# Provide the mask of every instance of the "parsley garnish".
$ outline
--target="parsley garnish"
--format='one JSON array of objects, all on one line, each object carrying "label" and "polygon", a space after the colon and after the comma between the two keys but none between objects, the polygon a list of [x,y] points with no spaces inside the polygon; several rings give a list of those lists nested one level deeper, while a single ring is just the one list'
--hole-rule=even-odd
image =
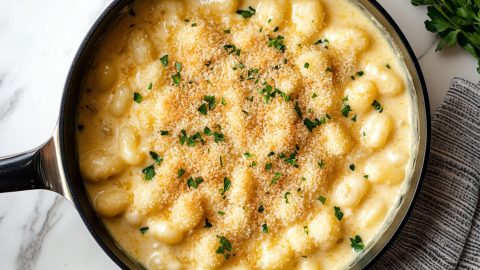
[{"label": "parsley garnish", "polygon": [[160,133],[161,136],[168,136],[169,135],[169,131],[165,130],[161,130]]},{"label": "parsley garnish", "polygon": [[371,105],[372,106],[373,106],[375,110],[376,110],[380,113],[384,112],[383,111],[383,106],[376,100],[375,99]]},{"label": "parsley garnish", "polygon": [[247,80],[252,80],[256,78],[256,75],[257,77],[259,73],[259,69],[255,68],[250,68],[247,72]]},{"label": "parsley garnish", "polygon": [[149,229],[149,227],[142,227],[140,228],[139,229],[139,230],[141,234],[145,234]]},{"label": "parsley garnish", "polygon": [[226,192],[231,186],[231,182],[229,178],[225,177],[224,178],[224,184],[223,191],[222,189],[221,195],[224,195]]},{"label": "parsley garnish", "polygon": [[325,166],[325,164],[322,159],[321,161],[317,162],[317,164],[320,168],[324,168]]},{"label": "parsley garnish", "polygon": [[310,63],[305,63],[304,66],[304,68],[308,69],[310,65],[308,64]]},{"label": "parsley garnish", "polygon": [[227,44],[222,47],[229,53],[227,54],[234,54],[238,56],[240,55],[241,51],[241,49],[235,47],[237,46],[231,44]]},{"label": "parsley garnish", "polygon": [[285,163],[289,164],[296,168],[298,168],[299,167],[297,163],[298,162],[298,158],[296,157],[298,153],[299,152],[295,151],[288,156],[290,157],[282,157]]},{"label": "parsley garnish", "polygon": [[276,172],[275,175],[271,181],[270,186],[277,183],[280,178],[281,178],[282,174],[280,172]]},{"label": "parsley garnish", "polygon": [[207,115],[208,109],[207,110],[207,105],[205,103],[201,103],[203,104],[198,108],[198,111],[203,115]]},{"label": "parsley garnish", "polygon": [[204,182],[203,178],[202,177],[198,177],[194,179],[195,178],[191,177],[187,180],[187,185],[188,187],[192,187],[196,189],[197,189],[199,185],[203,182]]},{"label": "parsley garnish", "polygon": [[250,6],[249,5],[248,10],[237,10],[236,13],[237,14],[241,15],[243,18],[249,18],[256,14],[256,10],[252,7]]},{"label": "parsley garnish", "polygon": [[269,171],[272,167],[272,163],[267,163],[265,166],[265,170]]},{"label": "parsley garnish", "polygon": [[357,120],[357,115],[356,114],[350,119],[354,122],[358,121]]},{"label": "parsley garnish", "polygon": [[163,162],[163,158],[156,153],[157,152],[150,151],[149,153],[153,160],[159,165]]},{"label": "parsley garnish", "polygon": [[252,157],[253,155],[251,153],[247,152],[243,154],[246,159],[248,159]]},{"label": "parsley garnish", "polygon": [[217,254],[221,254],[223,255],[225,259],[229,259],[233,250],[232,246],[228,239],[223,236],[218,236],[217,234],[217,238],[219,238],[219,242],[220,246],[217,248],[216,252]]},{"label": "parsley garnish", "polygon": [[284,42],[284,37],[279,35],[275,38],[271,38],[269,37],[268,47],[273,47],[281,51],[282,53],[285,52],[286,47],[285,46],[283,42]]},{"label": "parsley garnish", "polygon": [[260,213],[263,213],[264,212],[264,208],[263,204],[261,204],[258,209],[259,214]]},{"label": "parsley garnish", "polygon": [[218,214],[222,216],[225,215],[225,212],[223,211],[217,211],[217,215]]},{"label": "parsley garnish", "polygon": [[349,169],[350,167],[350,170],[354,171],[355,169],[355,165],[354,164],[350,164]]},{"label": "parsley garnish", "polygon": [[143,169],[142,172],[144,175],[144,180],[148,181],[152,179],[155,175],[156,174],[155,171],[154,166],[153,164]]},{"label": "parsley garnish", "polygon": [[185,174],[185,170],[182,168],[180,168],[177,173],[177,175],[179,178],[183,176]]},{"label": "parsley garnish", "polygon": [[203,100],[207,102],[208,102],[208,104],[209,110],[211,110],[215,109],[216,105],[215,96],[204,96]]},{"label": "parsley garnish", "polygon": [[133,98],[136,103],[141,103],[142,99],[142,97],[140,93],[136,92],[134,92],[134,94]]},{"label": "parsley garnish", "polygon": [[149,89],[147,90],[152,90],[153,86],[153,84],[154,83],[150,82],[147,88]]},{"label": "parsley garnish", "polygon": [[310,132],[312,132],[314,128],[315,128],[321,125],[326,123],[328,119],[330,119],[331,118],[327,115],[325,115],[325,116],[319,119],[317,118],[316,117],[313,121],[307,118],[305,118],[303,122],[304,124]]},{"label": "parsley garnish", "polygon": [[304,226],[304,233],[307,235],[309,235],[309,227],[308,226]]},{"label": "parsley garnish", "polygon": [[369,175],[364,175],[363,177],[366,179],[368,179]]},{"label": "parsley garnish", "polygon": [[264,233],[268,233],[268,227],[266,223],[264,224],[262,224],[261,229],[262,232]]},{"label": "parsley garnish", "polygon": [[347,104],[348,98],[348,96],[347,96],[342,99],[342,107],[341,112],[344,117],[348,117],[350,112],[352,111],[351,106]]},{"label": "parsley garnish", "polygon": [[182,63],[178,62],[177,63],[176,61],[174,66],[176,71],[179,73],[182,71]]},{"label": "parsley garnish", "polygon": [[206,217],[205,219],[205,223],[204,228],[211,228],[212,226],[212,225]]},{"label": "parsley garnish", "polygon": [[326,199],[327,198],[321,195],[318,197],[318,200],[324,205],[325,205]]},{"label": "parsley garnish", "polygon": [[222,31],[225,33],[228,34],[232,33],[231,32],[231,30],[230,29],[226,29]]},{"label": "parsley garnish", "polygon": [[388,64],[386,64],[386,68],[391,69],[391,66]]},{"label": "parsley garnish", "polygon": [[177,73],[173,75],[172,78],[173,84],[178,86],[180,83],[181,77],[180,73]]},{"label": "parsley garnish", "polygon": [[186,132],[185,130],[181,130],[181,135],[180,133],[179,138],[181,145],[187,144],[187,146],[191,146],[191,147],[195,146],[197,142],[202,142],[200,143],[204,144],[204,141],[200,133],[198,132],[197,132],[193,135],[190,137],[188,137]]},{"label": "parsley garnish", "polygon": [[364,71],[359,71],[355,74],[360,77],[364,75]]},{"label": "parsley garnish", "polygon": [[291,195],[291,192],[286,192],[284,195],[285,203],[288,204],[289,204],[288,196]]},{"label": "parsley garnish", "polygon": [[295,102],[294,110],[295,110],[299,118],[302,119],[303,117],[303,115],[299,106],[298,102]]},{"label": "parsley garnish", "polygon": [[160,60],[163,66],[166,67],[168,64],[168,55],[165,55],[161,57]]},{"label": "parsley garnish", "polygon": [[355,252],[358,252],[364,249],[364,244],[361,237],[358,235],[357,234],[354,238],[350,238],[351,246]]},{"label": "parsley garnish", "polygon": [[334,211],[336,218],[340,221],[341,221],[344,215],[340,208],[341,207],[334,206]]}]

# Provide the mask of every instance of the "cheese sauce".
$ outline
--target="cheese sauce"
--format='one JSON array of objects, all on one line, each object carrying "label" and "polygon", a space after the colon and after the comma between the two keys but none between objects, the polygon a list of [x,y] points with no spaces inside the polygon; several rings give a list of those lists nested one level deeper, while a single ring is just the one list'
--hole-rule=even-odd
[{"label": "cheese sauce", "polygon": [[105,36],[92,60],[84,79],[78,108],[77,141],[80,168],[93,206],[116,242],[128,255],[148,269],[342,269],[348,267],[378,236],[407,184],[416,150],[416,113],[404,64],[381,30],[355,3],[345,0],[304,0],[188,1],[137,1],[126,9]]}]

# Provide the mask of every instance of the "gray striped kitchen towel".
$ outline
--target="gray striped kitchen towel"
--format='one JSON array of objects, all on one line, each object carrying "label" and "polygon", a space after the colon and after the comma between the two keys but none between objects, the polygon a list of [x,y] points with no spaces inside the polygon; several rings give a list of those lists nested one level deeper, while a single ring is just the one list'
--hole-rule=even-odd
[{"label": "gray striped kitchen towel", "polygon": [[459,78],[454,78],[443,104],[435,113],[432,120],[432,135],[431,150],[424,183],[409,219],[401,232],[389,249],[375,263],[372,269],[480,269],[480,211],[479,198],[480,176],[480,84],[475,84]]}]

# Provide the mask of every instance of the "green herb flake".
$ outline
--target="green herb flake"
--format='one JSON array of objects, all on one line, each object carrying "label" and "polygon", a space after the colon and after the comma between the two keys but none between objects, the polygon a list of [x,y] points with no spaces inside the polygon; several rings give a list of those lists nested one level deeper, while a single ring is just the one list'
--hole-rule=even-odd
[{"label": "green herb flake", "polygon": [[231,182],[229,178],[225,177],[224,178],[224,182],[223,189],[221,193],[221,195],[224,195],[228,190],[231,186]]},{"label": "green herb flake", "polygon": [[140,228],[139,229],[139,230],[141,234],[145,234],[149,229],[149,227],[142,227]]},{"label": "green herb flake", "polygon": [[205,101],[209,104],[208,105],[209,110],[214,110],[216,106],[216,103],[215,96],[209,96],[205,95],[203,99]]},{"label": "green herb flake", "polygon": [[227,105],[226,101],[224,97],[222,97],[221,100],[221,104],[225,106],[226,105]]},{"label": "green herb flake", "polygon": [[364,175],[363,177],[366,179],[370,178],[369,177],[369,175]]},{"label": "green herb flake", "polygon": [[273,30],[273,32],[275,32],[279,31],[279,26],[276,26]]},{"label": "green herb flake", "polygon": [[303,117],[303,115],[299,106],[298,102],[295,102],[295,104],[294,109],[297,114],[297,115],[301,120]]},{"label": "green herb flake", "polygon": [[154,83],[150,82],[147,88],[148,90],[152,90],[153,86],[153,84]]},{"label": "green herb flake", "polygon": [[272,180],[271,181],[270,186],[271,186],[277,183],[280,178],[281,178],[282,174],[280,172],[276,172]]},{"label": "green herb flake", "polygon": [[182,63],[178,62],[175,62],[174,66],[176,71],[179,73],[182,71]]},{"label": "green herb flake", "polygon": [[253,155],[251,153],[247,152],[243,154],[246,159],[248,159],[252,157]]},{"label": "green herb flake", "polygon": [[191,177],[187,180],[187,185],[190,189],[192,187],[196,189],[197,189],[199,185],[203,182],[204,182],[203,178],[202,177],[198,177],[194,179],[195,178]]},{"label": "green herb flake", "polygon": [[217,211],[217,215],[218,214],[222,216],[225,215],[225,212],[223,211]]},{"label": "green herb flake", "polygon": [[252,7],[250,6],[249,5],[248,10],[238,10],[237,9],[236,14],[242,15],[241,16],[246,19],[247,18],[249,18],[256,14],[256,10]]},{"label": "green herb flake", "polygon": [[228,34],[232,33],[231,32],[231,30],[230,29],[226,29],[222,31],[225,33]]},{"label": "green herb flake", "polygon": [[198,109],[199,112],[203,115],[207,115],[208,112],[207,105],[206,103],[202,103],[202,104]]},{"label": "green herb flake", "polygon": [[273,47],[277,49],[283,53],[284,51],[285,53],[286,48],[284,44],[284,37],[279,35],[280,36],[274,37],[276,38],[271,38],[269,37],[268,47]]},{"label": "green herb flake", "polygon": [[177,73],[172,76],[172,80],[173,84],[177,86],[180,85],[181,77],[180,73]]},{"label": "green herb flake", "polygon": [[357,120],[357,115],[356,114],[350,119],[354,122],[358,121]]},{"label": "green herb flake", "polygon": [[325,164],[323,160],[322,160],[318,162],[317,161],[317,165],[320,167],[318,168],[324,168],[325,166]]},{"label": "green herb flake", "polygon": [[361,237],[358,235],[357,234],[354,238],[350,238],[351,246],[355,252],[358,252],[364,249],[364,244]]},{"label": "green herb flake", "polygon": [[288,196],[291,195],[291,192],[286,192],[284,195],[285,203],[288,204],[289,204]]},{"label": "green herb flake", "polygon": [[359,71],[355,74],[360,77],[364,75],[365,74],[364,71]]},{"label": "green herb flake", "polygon": [[354,164],[350,164],[349,168],[350,168],[351,171],[355,171],[355,165]]},{"label": "green herb flake", "polygon": [[144,180],[148,181],[152,180],[156,173],[155,174],[155,169],[153,164],[143,169],[142,172],[144,175]]},{"label": "green herb flake", "polygon": [[182,168],[180,168],[177,172],[177,176],[180,178],[181,177],[185,174],[186,171]]},{"label": "green herb flake", "polygon": [[197,25],[197,23],[193,23],[192,22],[191,27],[196,27]]},{"label": "green herb flake", "polygon": [[205,219],[205,223],[204,228],[211,228],[212,226],[212,225],[206,217]]},{"label": "green herb flake", "polygon": [[304,233],[307,235],[309,235],[309,227],[307,226],[302,227],[304,228]]},{"label": "green herb flake", "polygon": [[270,171],[272,167],[272,163],[267,163],[265,166],[265,170],[269,171],[269,169]]},{"label": "green herb flake", "polygon": [[308,69],[310,65],[308,62],[304,64],[304,68]]},{"label": "green herb flake", "polygon": [[136,103],[140,104],[142,100],[142,95],[140,93],[136,92],[134,92],[134,94],[133,98]]},{"label": "green herb flake", "polygon": [[217,235],[217,237],[219,240],[219,246],[216,251],[217,254],[221,254],[223,255],[225,259],[229,259],[232,254],[233,250],[233,248],[231,244],[227,238],[226,237]]},{"label": "green herb flake", "polygon": [[160,133],[161,136],[169,136],[169,131],[165,130],[161,130]]},{"label": "green herb flake", "polygon": [[332,72],[333,71],[331,67],[327,67],[326,70],[326,72]]},{"label": "green herb flake", "polygon": [[326,197],[325,197],[321,195],[318,197],[318,199],[324,206],[326,202]]},{"label": "green herb flake", "polygon": [[158,165],[159,165],[163,162],[163,158],[155,152],[151,151],[149,153],[151,157],[156,163]]},{"label": "green herb flake", "polygon": [[340,208],[341,207],[334,206],[334,211],[336,218],[340,221],[341,221],[344,215]]},{"label": "green herb flake", "polygon": [[263,204],[261,204],[258,209],[259,214],[260,213],[263,213],[264,212],[264,208]]},{"label": "green herb flake", "polygon": [[311,98],[316,98],[318,96],[316,92],[313,93]]},{"label": "green herb flake", "polygon": [[389,69],[391,69],[391,66],[388,64],[386,64],[385,67]]},{"label": "green herb flake", "polygon": [[166,55],[165,55],[160,58],[161,64],[165,67],[167,66],[169,62],[168,57],[169,57],[167,53]]},{"label": "green herb flake", "polygon": [[383,111],[383,106],[376,100],[375,99],[371,105],[372,106],[373,106],[375,110],[376,110],[380,113],[384,112]]},{"label": "green herb flake", "polygon": [[261,231],[264,233],[268,233],[268,227],[266,223],[264,224],[262,224],[261,227]]}]

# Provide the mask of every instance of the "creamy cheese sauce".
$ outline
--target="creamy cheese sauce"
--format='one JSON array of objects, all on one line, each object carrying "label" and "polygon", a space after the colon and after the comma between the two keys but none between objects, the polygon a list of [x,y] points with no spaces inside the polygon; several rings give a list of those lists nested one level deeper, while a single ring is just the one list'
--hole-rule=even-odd
[{"label": "creamy cheese sauce", "polygon": [[404,65],[381,31],[356,5],[346,0],[148,1],[137,1],[122,13],[99,46],[83,82],[78,109],[77,140],[80,168],[93,206],[116,242],[130,256],[148,269],[341,269],[349,266],[377,237],[408,182],[415,151],[416,114]]}]

